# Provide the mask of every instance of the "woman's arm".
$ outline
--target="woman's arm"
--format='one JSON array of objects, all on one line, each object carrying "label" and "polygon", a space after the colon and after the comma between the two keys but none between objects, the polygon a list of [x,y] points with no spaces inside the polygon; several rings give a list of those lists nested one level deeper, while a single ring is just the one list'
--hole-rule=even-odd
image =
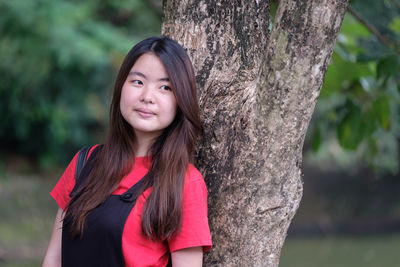
[{"label": "woman's arm", "polygon": [[49,244],[44,260],[42,267],[60,267],[61,265],[61,253],[62,231],[62,222],[64,214],[62,209],[60,208],[59,208],[55,219],[53,228]]},{"label": "woman's arm", "polygon": [[203,253],[203,247],[189,247],[191,248],[187,248],[175,251],[171,253],[172,265],[174,267],[188,267],[186,266],[195,267],[201,267],[202,265]]}]

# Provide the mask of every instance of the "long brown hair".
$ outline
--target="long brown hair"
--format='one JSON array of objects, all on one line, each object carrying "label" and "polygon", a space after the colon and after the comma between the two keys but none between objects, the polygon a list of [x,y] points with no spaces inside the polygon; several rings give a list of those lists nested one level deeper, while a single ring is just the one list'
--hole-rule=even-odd
[{"label": "long brown hair", "polygon": [[84,231],[87,216],[92,210],[105,201],[118,186],[123,177],[129,172],[133,164],[132,160],[135,156],[133,151],[135,136],[132,127],[126,122],[121,113],[120,108],[121,93],[122,87],[133,65],[140,56],[146,53],[153,53],[161,60],[168,74],[177,103],[178,107],[177,113],[173,121],[155,141],[150,150],[152,161],[149,173],[146,177],[145,185],[151,184],[153,188],[145,204],[142,216],[142,233],[148,237],[165,240],[180,228],[182,220],[182,194],[186,170],[194,152],[196,139],[201,130],[195,75],[190,59],[183,48],[176,42],[166,37],[151,37],[140,42],[131,49],[125,58],[121,66],[115,83],[110,110],[110,119],[109,130],[105,144],[96,159],[96,163],[87,180],[72,198],[68,204],[68,210],[67,215],[72,220],[71,231],[72,236],[81,236]]}]

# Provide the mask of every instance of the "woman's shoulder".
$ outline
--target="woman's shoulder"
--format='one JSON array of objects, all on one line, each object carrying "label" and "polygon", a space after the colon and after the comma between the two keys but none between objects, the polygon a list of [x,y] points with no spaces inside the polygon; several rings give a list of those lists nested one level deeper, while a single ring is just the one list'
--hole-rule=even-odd
[{"label": "woman's shoulder", "polygon": [[[93,144],[95,145],[91,145],[83,147],[76,152],[74,156],[70,162],[68,167],[67,168],[69,171],[70,172],[73,174],[72,177],[75,178],[75,176],[77,165],[80,156],[81,157],[83,158],[80,160],[83,160],[82,165],[87,161],[92,154],[95,149],[100,146],[102,145],[98,144]],[[81,165],[80,169],[82,167]]]},{"label": "woman's shoulder", "polygon": [[[87,147],[88,149],[88,156],[87,154],[88,158],[89,158],[93,151],[97,148],[101,149],[103,146],[102,144],[93,144],[95,145],[91,145]],[[81,148],[80,152],[82,150]]]}]

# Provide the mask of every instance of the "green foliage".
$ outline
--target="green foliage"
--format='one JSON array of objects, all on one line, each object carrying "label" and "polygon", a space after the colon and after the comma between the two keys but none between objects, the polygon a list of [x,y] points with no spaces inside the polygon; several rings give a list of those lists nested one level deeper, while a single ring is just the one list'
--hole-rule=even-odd
[{"label": "green foliage", "polygon": [[0,30],[1,34],[0,45],[0,70],[2,74],[0,86],[0,143],[3,152],[21,153],[38,159],[41,164],[46,166],[70,156],[72,152],[82,145],[97,142],[101,139],[98,135],[104,128],[107,118],[107,105],[116,72],[123,58],[132,45],[149,35],[159,35],[160,18],[145,0],[115,1],[86,1],[58,0],[14,1],[0,0]]},{"label": "green foliage", "polygon": [[[336,141],[344,151],[353,151],[360,150],[359,157],[373,168],[380,168],[394,173],[399,170],[398,155],[398,142],[392,142],[400,137],[400,96],[399,83],[400,75],[399,71],[400,63],[400,10],[394,1],[355,0],[350,2],[353,8],[388,41],[385,44],[362,23],[348,12],[345,17],[326,76],[321,93],[311,125],[311,146],[314,151],[332,149],[327,146],[332,135],[330,134],[334,129]],[[387,149],[389,144],[392,149]]]},{"label": "green foliage", "polygon": [[391,54],[379,59],[377,65],[377,79],[394,76],[398,70],[399,66],[399,60],[398,55],[394,54]]},{"label": "green foliage", "polygon": [[346,113],[343,117],[339,122],[337,126],[337,135],[339,143],[343,148],[351,149],[355,149],[363,139],[363,131],[362,115],[361,110],[358,106],[353,104],[349,102],[349,104],[346,104],[345,109]]},{"label": "green foliage", "polygon": [[400,18],[396,18],[394,19],[393,19],[391,23],[390,22],[389,27],[394,33],[399,34],[400,34]]}]

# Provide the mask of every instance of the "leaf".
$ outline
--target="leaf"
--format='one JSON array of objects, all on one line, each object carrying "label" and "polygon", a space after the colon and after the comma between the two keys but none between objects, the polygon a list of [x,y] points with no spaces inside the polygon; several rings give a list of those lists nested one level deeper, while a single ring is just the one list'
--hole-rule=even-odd
[{"label": "leaf", "polygon": [[399,60],[398,60],[396,55],[389,55],[379,60],[377,67],[377,77],[378,79],[384,76],[388,76],[387,77],[394,75],[398,70],[399,66]]},{"label": "leaf", "polygon": [[360,83],[360,84],[364,90],[364,91],[369,92],[373,91],[375,80],[374,78],[370,76],[367,77],[363,76],[365,77],[361,77],[359,81]]},{"label": "leaf", "polygon": [[320,127],[317,124],[314,128],[314,130],[312,136],[312,142],[311,146],[313,151],[315,152],[318,151],[319,148],[321,144],[322,139]]},{"label": "leaf", "polygon": [[373,135],[379,127],[379,126],[375,118],[375,116],[371,110],[373,109],[370,109],[363,117],[362,125],[362,129],[364,133],[364,136],[370,137],[374,136]]},{"label": "leaf", "polygon": [[347,104],[348,112],[339,123],[337,127],[337,136],[340,146],[346,149],[355,150],[363,139],[362,115],[360,107],[353,104]]},{"label": "leaf", "polygon": [[336,92],[338,92],[353,82],[358,81],[360,77],[373,75],[373,73],[369,67],[365,64],[361,64],[357,62],[352,62],[345,60],[336,52],[334,52],[331,63],[328,68],[324,81],[323,86],[321,93],[321,98],[327,97]]},{"label": "leaf", "polygon": [[377,60],[379,57],[379,55],[375,53],[361,52],[363,53],[359,53],[356,58],[356,61],[360,63],[368,63],[368,62]]},{"label": "leaf", "polygon": [[381,96],[383,97],[379,97],[377,100],[376,99],[372,105],[370,112],[371,114],[371,118],[381,127],[386,130],[389,130],[391,125],[391,120],[390,115],[391,113],[389,101],[387,97],[386,96]]},{"label": "leaf", "polygon": [[388,49],[385,45],[373,38],[362,38],[358,39],[358,45],[363,48],[363,52],[362,50],[357,56],[357,62],[364,63],[371,61],[376,61],[382,58],[389,53]]},{"label": "leaf", "polygon": [[400,18],[396,18],[394,19],[390,22],[389,27],[392,31],[398,34],[400,34]]}]

